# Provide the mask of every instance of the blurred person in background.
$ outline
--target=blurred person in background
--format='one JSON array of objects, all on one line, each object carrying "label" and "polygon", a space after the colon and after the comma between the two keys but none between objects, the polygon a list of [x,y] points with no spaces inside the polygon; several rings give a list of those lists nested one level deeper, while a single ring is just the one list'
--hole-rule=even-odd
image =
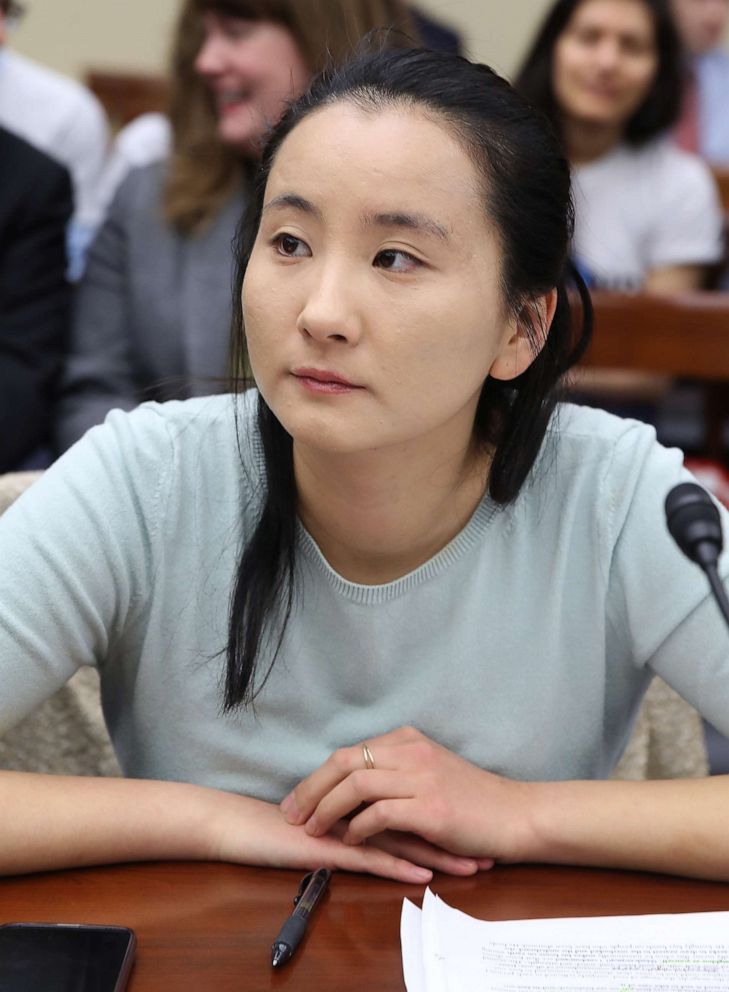
[{"label": "blurred person in background", "polygon": [[248,198],[249,183],[266,134],[287,105],[330,60],[342,61],[369,30],[387,29],[386,41],[396,47],[412,43],[416,34],[407,9],[396,0],[248,0],[186,0],[178,23],[172,57],[172,90],[169,121],[141,121],[136,127],[148,127],[147,142],[156,142],[161,159],[131,171],[118,188],[106,220],[91,248],[86,274],[79,287],[72,324],[72,340],[57,417],[57,446],[64,451],[114,408],[131,409],[144,400],[182,398],[223,388],[227,373],[233,261],[231,243]]},{"label": "blurred person in background", "polygon": [[68,328],[70,287],[66,279],[65,231],[72,211],[71,181],[67,169],[21,138],[0,127],[0,157],[2,181],[0,185],[0,473],[18,469],[42,467],[44,445],[47,455],[53,385],[59,371]]},{"label": "blurred person in background", "polygon": [[[172,137],[169,117],[165,113],[143,113],[123,127],[115,137],[99,188],[99,214],[105,215],[118,187],[131,169],[140,167],[169,157],[172,141]],[[460,34],[447,24],[435,20],[418,8],[406,3],[410,24],[406,21],[399,3],[382,3],[378,0],[373,15],[378,22],[391,18],[394,24],[400,24],[427,48],[459,54],[463,53],[463,43]]]},{"label": "blurred person in background", "polygon": [[722,45],[729,19],[729,0],[672,0],[672,7],[677,28],[687,56],[685,89],[681,115],[675,134],[678,144],[686,150],[696,152],[715,165],[729,167],[729,52]]},{"label": "blurred person in background", "polygon": [[709,268],[722,256],[722,216],[715,184],[707,167],[697,158],[676,148],[667,135],[678,119],[682,90],[680,46],[666,0],[558,0],[547,14],[516,81],[517,88],[549,116],[561,135],[573,170],[576,223],[573,245],[574,259],[588,282],[595,287],[617,290],[681,291],[703,286]]},{"label": "blurred person in background", "polygon": [[75,210],[68,234],[70,273],[74,278],[80,275],[88,242],[101,219],[97,211],[97,188],[108,146],[109,134],[105,113],[95,97],[79,83],[34,62],[5,46],[8,34],[24,15],[26,7],[13,0],[0,0],[0,125],[42,151],[69,169],[73,182]]}]

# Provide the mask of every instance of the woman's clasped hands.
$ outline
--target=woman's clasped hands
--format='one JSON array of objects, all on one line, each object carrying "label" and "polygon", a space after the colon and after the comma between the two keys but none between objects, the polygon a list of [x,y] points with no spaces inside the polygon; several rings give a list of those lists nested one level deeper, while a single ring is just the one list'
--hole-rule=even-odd
[{"label": "woman's clasped hands", "polygon": [[492,867],[496,860],[513,861],[525,856],[529,815],[528,784],[512,781],[481,769],[433,741],[415,729],[406,727],[334,752],[325,763],[303,781],[281,802],[281,810],[288,824],[299,826],[311,837],[323,837],[334,830],[347,845],[373,845],[409,861],[453,874],[467,875]]}]

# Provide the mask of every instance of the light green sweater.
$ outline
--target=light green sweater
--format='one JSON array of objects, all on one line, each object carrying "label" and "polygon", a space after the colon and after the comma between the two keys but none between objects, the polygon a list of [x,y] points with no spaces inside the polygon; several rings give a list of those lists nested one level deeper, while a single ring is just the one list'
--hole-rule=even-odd
[{"label": "light green sweater", "polygon": [[[485,497],[462,532],[431,561],[397,581],[381,586],[355,586],[332,571],[303,527],[299,536],[301,588],[279,659],[254,711],[220,715],[231,584],[241,544],[260,494],[261,460],[252,412],[255,393],[242,400],[220,397],[144,406],[131,414],[113,413],[68,453],[0,520],[0,733],[56,689],[81,665],[99,665],[105,714],[124,771],[133,776],[188,780],[276,801],[336,749],[409,723],[482,767],[525,780],[607,776],[626,739],[640,696],[655,670],[720,728],[729,733],[729,639],[699,569],[685,560],[665,531],[663,501],[667,490],[682,478],[681,456],[656,445],[651,428],[588,409],[564,406],[555,419],[532,475],[514,504],[502,509]],[[238,452],[233,403],[241,403],[243,468]]]}]

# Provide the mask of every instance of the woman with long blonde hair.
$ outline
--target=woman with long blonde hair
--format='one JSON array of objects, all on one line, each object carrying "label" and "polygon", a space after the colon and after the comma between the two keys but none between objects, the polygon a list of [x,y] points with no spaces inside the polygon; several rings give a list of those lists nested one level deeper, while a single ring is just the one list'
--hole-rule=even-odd
[{"label": "woman with long blonde hair", "polygon": [[169,119],[141,121],[131,127],[158,148],[157,159],[131,171],[120,185],[90,253],[87,270],[77,293],[71,342],[57,418],[57,445],[63,451],[114,408],[131,409],[144,400],[181,398],[213,391],[226,375],[231,307],[232,239],[248,198],[249,178],[267,132],[276,123],[288,101],[300,95],[312,76],[328,64],[343,62],[366,33],[379,30],[379,39],[387,46],[411,45],[416,31],[401,0],[185,0],[173,45]]}]

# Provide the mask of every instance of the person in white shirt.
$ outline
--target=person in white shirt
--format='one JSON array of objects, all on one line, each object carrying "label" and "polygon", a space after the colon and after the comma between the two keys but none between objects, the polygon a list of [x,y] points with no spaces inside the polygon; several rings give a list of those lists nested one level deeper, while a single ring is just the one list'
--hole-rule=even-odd
[{"label": "person in white shirt", "polygon": [[170,155],[173,144],[173,136],[171,122],[166,114],[158,112],[148,112],[140,115],[124,126],[116,135],[110,149],[97,191],[97,211],[105,219],[117,191],[129,173],[166,160]]},{"label": "person in white shirt", "polygon": [[680,47],[666,0],[559,0],[548,13],[517,79],[517,88],[552,119],[562,137],[573,170],[576,218],[573,255],[588,283],[598,288],[673,292],[701,287],[709,269],[722,256],[722,214],[715,185],[706,164],[675,147],[666,134],[679,117],[682,80]]},{"label": "person in white shirt", "polygon": [[97,184],[100,178],[109,142],[109,130],[105,113],[97,99],[81,84],[49,69],[6,47],[8,24],[22,15],[22,8],[13,0],[0,0],[0,125],[23,139],[66,167],[71,175],[74,189],[75,211],[69,233],[70,275],[80,276],[85,250],[93,233],[102,219],[97,208]]},{"label": "person in white shirt", "polygon": [[729,99],[729,52],[722,45],[729,20],[729,0],[672,0],[672,8],[677,28],[688,57],[688,75],[681,116],[676,132],[676,137],[681,147],[698,153],[712,164],[729,168],[729,115],[726,110]]}]

